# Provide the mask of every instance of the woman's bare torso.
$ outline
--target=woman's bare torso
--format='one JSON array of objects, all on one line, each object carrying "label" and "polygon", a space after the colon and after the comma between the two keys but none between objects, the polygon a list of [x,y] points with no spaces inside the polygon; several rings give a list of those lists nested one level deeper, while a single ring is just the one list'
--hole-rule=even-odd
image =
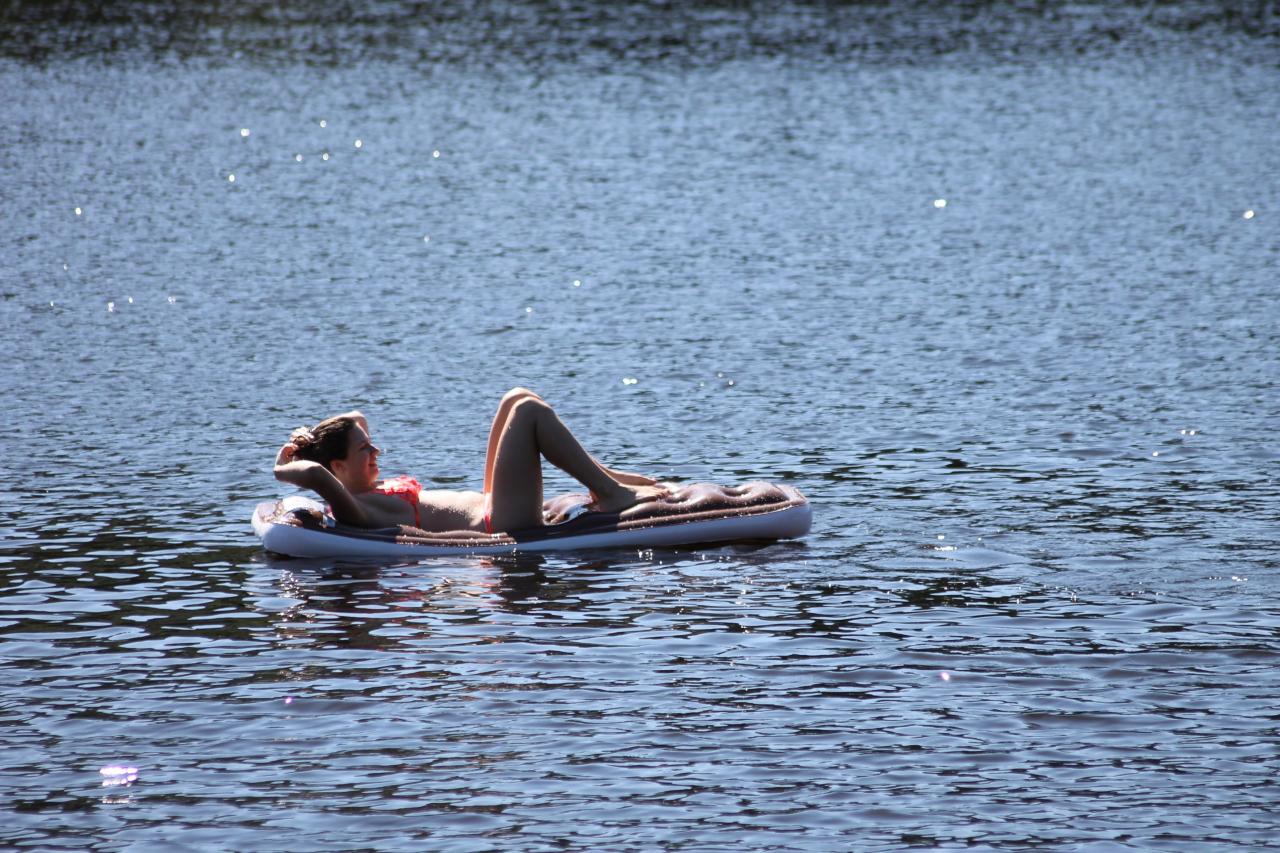
[{"label": "woman's bare torso", "polygon": [[483,493],[477,491],[425,490],[419,494],[419,505],[424,529],[435,531],[463,530],[484,531],[485,500]]},{"label": "woman's bare torso", "polygon": [[[478,491],[424,490],[420,492],[418,497],[419,521],[417,525],[422,529],[433,532],[464,530],[483,532],[485,528],[484,522],[485,504],[484,495]],[[388,526],[396,524],[415,525],[413,509],[403,498],[376,492],[370,492],[358,496],[366,507],[375,511]]]}]

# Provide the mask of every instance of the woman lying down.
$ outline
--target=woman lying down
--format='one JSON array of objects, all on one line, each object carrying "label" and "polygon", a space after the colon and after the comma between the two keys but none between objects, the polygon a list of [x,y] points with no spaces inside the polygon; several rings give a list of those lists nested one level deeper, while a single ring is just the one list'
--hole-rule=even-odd
[{"label": "woman lying down", "polygon": [[316,492],[327,502],[334,517],[341,524],[369,528],[409,525],[428,531],[468,530],[493,534],[543,526],[543,458],[573,477],[592,493],[591,511],[613,513],[644,502],[658,500],[669,493],[652,478],[606,468],[585,450],[548,403],[528,389],[516,388],[502,397],[489,434],[483,491],[426,490],[410,476],[379,481],[378,448],[371,441],[368,421],[358,410],[327,419],[312,428],[298,428],[277,455],[274,470],[276,479]]}]

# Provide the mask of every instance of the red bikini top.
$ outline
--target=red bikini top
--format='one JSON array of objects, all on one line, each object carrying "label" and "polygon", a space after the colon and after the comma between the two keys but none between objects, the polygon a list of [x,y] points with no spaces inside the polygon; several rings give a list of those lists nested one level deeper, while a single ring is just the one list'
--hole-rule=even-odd
[{"label": "red bikini top", "polygon": [[412,506],[414,512],[415,526],[420,527],[420,510],[419,497],[422,487],[414,478],[402,475],[383,481],[373,489],[374,492],[397,497],[403,499]]}]

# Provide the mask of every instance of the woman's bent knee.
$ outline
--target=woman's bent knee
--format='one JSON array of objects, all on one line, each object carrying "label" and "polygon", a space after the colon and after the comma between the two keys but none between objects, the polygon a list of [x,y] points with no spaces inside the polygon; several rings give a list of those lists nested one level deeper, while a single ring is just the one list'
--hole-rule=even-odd
[{"label": "woman's bent knee", "polygon": [[509,417],[513,419],[532,420],[540,416],[543,411],[550,411],[551,407],[537,395],[530,394],[526,396],[517,398],[512,403]]},{"label": "woman's bent knee", "polygon": [[535,392],[523,387],[515,387],[510,390],[502,397],[501,404],[508,404],[520,399],[531,397],[537,399],[541,399]]}]

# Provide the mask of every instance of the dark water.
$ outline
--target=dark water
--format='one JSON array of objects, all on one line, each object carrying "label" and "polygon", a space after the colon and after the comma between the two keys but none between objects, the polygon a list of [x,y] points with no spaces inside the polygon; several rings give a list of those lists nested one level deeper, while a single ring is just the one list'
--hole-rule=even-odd
[{"label": "dark water", "polygon": [[[82,850],[221,849],[1268,849],[1277,834],[1280,661],[1280,363],[1280,53],[1274,5],[490,5],[478,10],[393,3],[334,9],[309,5],[9,5],[0,17],[0,390],[7,414],[0,493],[0,793],[6,813],[0,846]],[[247,524],[253,503],[279,494],[268,465],[289,428],[356,404],[370,415],[389,470],[460,488],[478,486],[491,406],[513,384],[537,387],[607,461],[686,480],[774,479],[798,485],[815,503],[815,531],[801,544],[375,566],[283,561],[262,554]],[[109,765],[137,767],[132,784],[103,785]]]}]

